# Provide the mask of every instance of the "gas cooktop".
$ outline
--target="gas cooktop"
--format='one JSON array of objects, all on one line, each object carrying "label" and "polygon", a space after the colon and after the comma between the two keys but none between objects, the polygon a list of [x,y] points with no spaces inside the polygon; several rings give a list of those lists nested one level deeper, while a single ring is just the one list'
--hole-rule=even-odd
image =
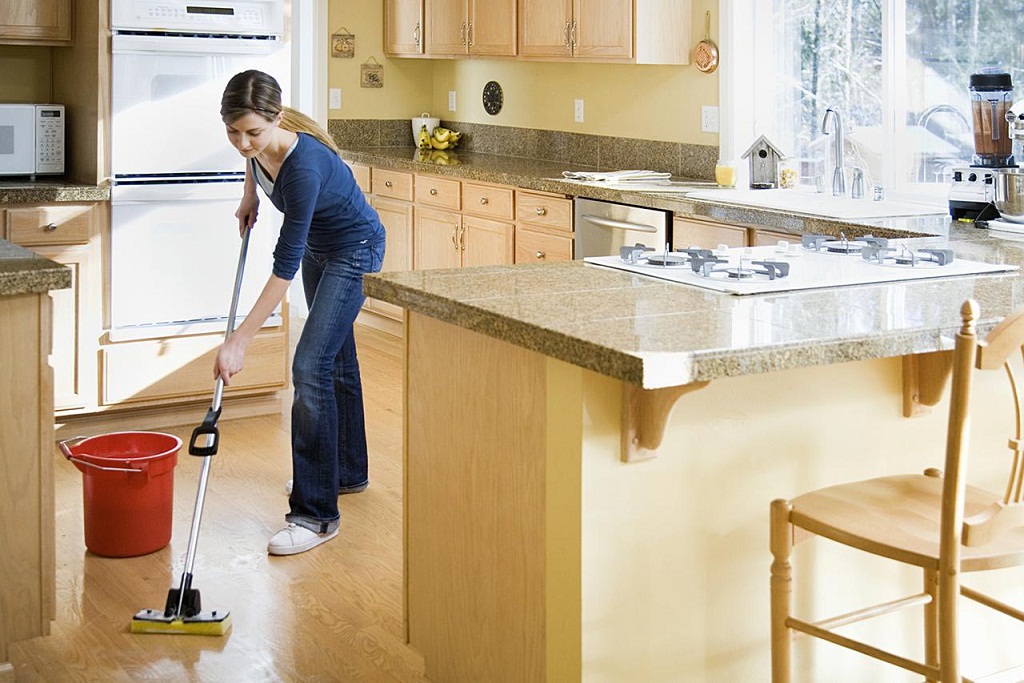
[{"label": "gas cooktop", "polygon": [[1015,265],[993,264],[954,258],[953,251],[942,245],[921,246],[913,240],[893,240],[865,237],[850,240],[818,235],[804,235],[801,244],[780,243],[776,246],[704,249],[697,247],[673,251],[656,251],[642,245],[622,247],[619,256],[585,257],[587,263],[736,295],[790,291],[867,284],[874,284],[947,277],[999,273],[1019,270]]}]

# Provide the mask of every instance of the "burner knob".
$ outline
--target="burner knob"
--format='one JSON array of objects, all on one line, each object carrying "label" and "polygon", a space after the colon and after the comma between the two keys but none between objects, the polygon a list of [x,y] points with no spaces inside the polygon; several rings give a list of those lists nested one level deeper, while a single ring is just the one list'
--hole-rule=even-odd
[{"label": "burner knob", "polygon": [[977,174],[973,172],[971,172],[968,176],[969,183],[970,182],[976,182],[978,178],[977,179]]}]

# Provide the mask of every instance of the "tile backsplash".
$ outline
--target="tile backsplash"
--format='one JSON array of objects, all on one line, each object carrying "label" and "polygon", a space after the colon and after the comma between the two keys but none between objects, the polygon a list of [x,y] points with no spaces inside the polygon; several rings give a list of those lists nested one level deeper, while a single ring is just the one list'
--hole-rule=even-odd
[{"label": "tile backsplash", "polygon": [[[710,180],[714,178],[714,168],[718,155],[718,147],[584,134],[442,120],[440,125],[463,132],[459,150],[464,151],[560,162],[574,169],[595,168],[606,170],[641,169],[669,172],[676,176]],[[413,141],[410,120],[333,119],[328,122],[328,131],[341,147],[412,147]]]}]

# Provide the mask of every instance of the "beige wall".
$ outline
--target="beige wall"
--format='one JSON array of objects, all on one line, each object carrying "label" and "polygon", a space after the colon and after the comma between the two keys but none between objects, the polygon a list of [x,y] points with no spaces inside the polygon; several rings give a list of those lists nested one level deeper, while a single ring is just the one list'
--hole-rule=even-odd
[{"label": "beige wall", "polygon": [[29,103],[48,103],[52,95],[51,84],[51,47],[33,47],[0,45],[0,102]]},{"label": "beige wall", "polygon": [[[329,118],[406,118],[427,111],[442,118],[471,122],[717,146],[719,135],[700,132],[700,105],[718,105],[718,74],[705,75],[692,66],[665,66],[527,62],[477,59],[442,60],[386,59],[383,55],[383,2],[379,0],[329,0],[329,26],[333,32],[343,26],[356,34],[356,59],[332,59],[328,73],[329,87],[342,89],[342,109],[329,111]],[[718,0],[692,0],[692,35],[687,37],[691,45],[704,37],[706,10],[712,12],[711,37],[718,41]],[[371,56],[384,65],[384,87],[377,90],[359,88],[359,66]],[[496,117],[485,114],[480,99],[483,84],[496,79],[503,86],[505,106]],[[574,99],[585,100],[585,123],[573,122]],[[446,103],[449,89],[457,91],[457,111],[449,114]]]}]

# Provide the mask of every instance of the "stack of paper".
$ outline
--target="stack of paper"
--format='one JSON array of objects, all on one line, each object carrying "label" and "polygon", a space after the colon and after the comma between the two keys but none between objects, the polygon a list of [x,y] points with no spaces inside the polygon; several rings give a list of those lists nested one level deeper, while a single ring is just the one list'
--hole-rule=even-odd
[{"label": "stack of paper", "polygon": [[610,172],[573,171],[563,171],[563,177],[570,180],[590,182],[626,183],[633,182],[642,182],[648,184],[662,182],[666,184],[670,183],[671,174],[666,172],[659,172],[647,170],[625,170]]}]

